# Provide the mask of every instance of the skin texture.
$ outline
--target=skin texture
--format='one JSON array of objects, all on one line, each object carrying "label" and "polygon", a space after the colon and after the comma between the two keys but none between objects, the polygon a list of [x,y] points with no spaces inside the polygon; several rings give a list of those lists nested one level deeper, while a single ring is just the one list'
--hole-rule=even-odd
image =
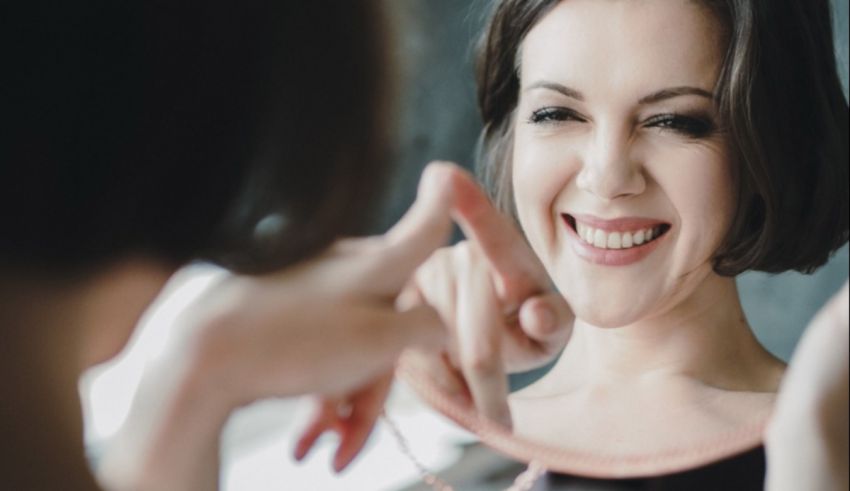
[{"label": "skin texture", "polygon": [[[493,349],[493,333],[478,339],[482,349],[450,352],[447,360],[467,385],[472,387],[473,403],[486,416],[511,424],[517,433],[537,441],[602,455],[646,454],[704,443],[734,429],[766,420],[785,366],[761,347],[746,323],[733,279],[720,277],[712,271],[711,261],[732,219],[731,160],[724,134],[716,121],[712,94],[724,48],[715,17],[692,2],[649,0],[639,2],[574,0],[556,5],[528,34],[518,55],[522,90],[514,122],[513,184],[519,221],[528,243],[569,307],[550,311],[561,313],[554,325],[568,344],[554,369],[532,386],[511,397],[509,411],[499,404],[499,387],[469,378],[470,367],[483,367],[488,374],[510,365],[503,349]],[[421,269],[419,288],[452,326],[452,337],[460,348],[476,333],[505,330],[485,305],[511,308],[502,295],[477,287],[477,318],[459,309],[463,288],[475,288],[482,278],[508,266],[494,264],[471,237],[470,243],[458,246],[451,263],[438,255]],[[649,218],[670,226],[651,254],[627,266],[599,265],[581,256],[569,237],[563,214],[585,214],[608,220],[627,217]],[[709,95],[660,96],[663,91],[682,87]],[[456,292],[454,301],[432,302],[442,291]],[[464,384],[449,381],[443,369],[443,386],[458,388]],[[505,221],[501,236],[512,236]],[[539,293],[550,291],[541,281]]]}]

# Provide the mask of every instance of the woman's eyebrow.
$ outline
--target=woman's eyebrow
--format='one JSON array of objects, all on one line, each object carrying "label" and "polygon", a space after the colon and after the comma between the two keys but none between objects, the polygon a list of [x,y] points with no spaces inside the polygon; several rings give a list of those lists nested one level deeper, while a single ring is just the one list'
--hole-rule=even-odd
[{"label": "woman's eyebrow", "polygon": [[688,86],[680,86],[678,87],[668,88],[660,90],[644,97],[639,100],[639,105],[644,105],[656,103],[664,100],[687,95],[694,95],[707,98],[713,101],[715,96],[709,91],[700,88]]},{"label": "woman's eyebrow", "polygon": [[[677,97],[689,95],[694,95],[714,100],[714,95],[709,91],[697,87],[687,86],[677,86],[679,87],[666,88],[645,96],[639,100],[639,105],[646,105]],[[582,93],[577,90],[552,81],[541,80],[533,83],[526,87],[524,91],[528,91],[541,88],[551,90],[559,93],[567,97],[580,101],[584,101],[584,97]]]},{"label": "woman's eyebrow", "polygon": [[525,90],[526,91],[541,88],[551,90],[560,93],[565,96],[575,99],[579,101],[584,101],[584,96],[578,91],[555,82],[540,80],[529,85]]}]

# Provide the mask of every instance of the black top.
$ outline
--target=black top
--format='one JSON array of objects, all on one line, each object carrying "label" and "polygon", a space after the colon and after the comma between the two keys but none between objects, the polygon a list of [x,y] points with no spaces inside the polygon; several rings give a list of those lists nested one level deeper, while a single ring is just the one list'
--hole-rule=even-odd
[{"label": "black top", "polygon": [[653,477],[632,479],[595,479],[555,474],[550,473],[547,490],[556,491],[725,491],[763,491],[766,468],[766,460],[763,446],[706,466],[674,474]]}]

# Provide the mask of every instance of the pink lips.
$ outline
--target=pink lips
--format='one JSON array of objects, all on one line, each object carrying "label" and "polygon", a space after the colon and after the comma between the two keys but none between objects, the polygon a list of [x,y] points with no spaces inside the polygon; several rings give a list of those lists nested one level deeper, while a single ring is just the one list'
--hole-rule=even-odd
[{"label": "pink lips", "polygon": [[[571,247],[582,258],[594,264],[609,266],[627,266],[640,261],[653,252],[666,237],[666,232],[670,226],[665,222],[653,219],[634,217],[627,217],[609,220],[601,219],[595,216],[575,214],[573,215],[562,215]],[[660,236],[645,244],[627,249],[604,249],[595,247],[581,239],[573,227],[573,220],[577,220],[593,228],[608,231],[628,231],[660,227],[665,229]]]},{"label": "pink lips", "polygon": [[566,220],[570,215],[577,220],[596,229],[600,229],[608,231],[629,231],[641,229],[653,228],[659,226],[665,225],[665,222],[653,219],[634,217],[627,217],[608,220],[602,219],[591,215],[575,214],[563,215]]}]

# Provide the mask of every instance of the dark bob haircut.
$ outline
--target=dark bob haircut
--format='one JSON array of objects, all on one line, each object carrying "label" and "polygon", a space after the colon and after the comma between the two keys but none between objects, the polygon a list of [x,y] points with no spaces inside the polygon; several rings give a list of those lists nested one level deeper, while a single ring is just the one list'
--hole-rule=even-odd
[{"label": "dark bob haircut", "polygon": [[[811,272],[823,264],[848,240],[848,106],[836,71],[830,10],[827,0],[698,0],[716,15],[726,32],[728,45],[716,92],[716,103],[735,155],[734,177],[737,208],[729,233],[714,258],[715,272],[731,277],[749,269],[774,273],[790,270]],[[477,70],[478,102],[484,125],[479,148],[478,170],[498,207],[516,216],[511,180],[511,158],[514,116],[521,84],[515,61],[526,34],[561,0],[498,0],[478,48]]]},{"label": "dark bob haircut", "polygon": [[339,235],[364,232],[385,173],[383,20],[377,2],[337,0],[318,2],[263,1],[221,2],[147,0],[62,2],[6,2],[0,9],[2,83],[0,170],[0,268],[47,272],[86,272],[124,256],[143,255],[176,266],[195,259],[212,261],[242,272],[264,272],[290,264],[318,252]]}]

